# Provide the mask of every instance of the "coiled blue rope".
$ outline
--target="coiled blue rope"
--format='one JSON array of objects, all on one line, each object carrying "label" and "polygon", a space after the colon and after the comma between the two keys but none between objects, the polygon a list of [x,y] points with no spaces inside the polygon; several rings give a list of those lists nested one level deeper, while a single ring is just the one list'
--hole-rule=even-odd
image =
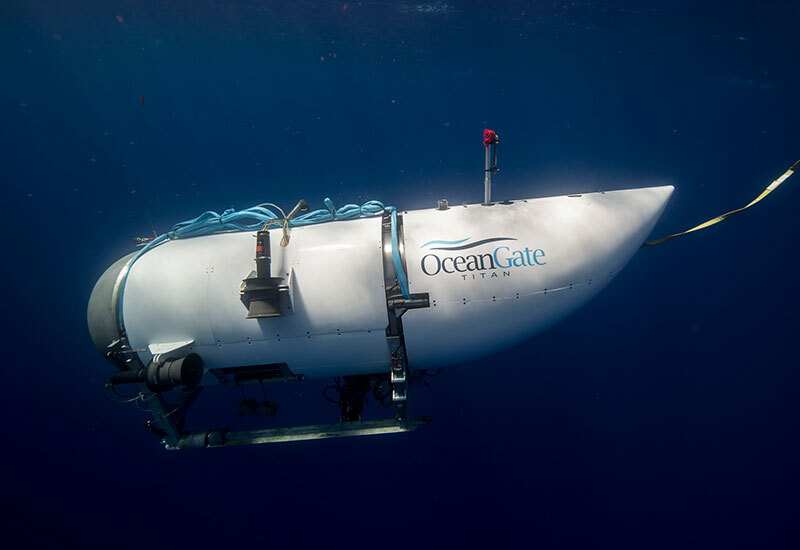
[{"label": "coiled blue rope", "polygon": [[[284,219],[262,205],[237,211],[230,207],[221,214],[209,210],[195,218],[175,224],[170,231],[159,236],[145,246],[133,257],[121,282],[117,307],[120,327],[124,326],[122,309],[124,288],[128,273],[135,262],[146,252],[168,240],[189,238],[212,234],[224,231],[256,231],[274,224],[284,225]],[[402,294],[406,299],[410,298],[407,279],[400,255],[397,232],[396,211],[395,207],[385,207],[381,201],[369,201],[361,205],[348,204],[336,210],[330,197],[323,200],[325,207],[293,218],[288,223],[289,227],[305,226],[339,220],[346,220],[370,217],[388,212],[392,212],[392,222],[391,226],[393,263]]]},{"label": "coiled blue rope", "polygon": [[[224,231],[257,231],[266,225],[283,224],[283,218],[264,206],[257,206],[238,211],[232,208],[225,210],[221,215],[213,211],[207,211],[195,218],[175,224],[168,232],[159,236],[145,246],[135,257],[131,265],[148,250],[168,240],[196,237]],[[289,220],[289,227],[305,226],[337,220],[347,220],[375,216],[384,212],[385,206],[379,201],[368,201],[362,205],[348,204],[336,210],[330,198],[324,198],[326,208],[313,211]]]}]

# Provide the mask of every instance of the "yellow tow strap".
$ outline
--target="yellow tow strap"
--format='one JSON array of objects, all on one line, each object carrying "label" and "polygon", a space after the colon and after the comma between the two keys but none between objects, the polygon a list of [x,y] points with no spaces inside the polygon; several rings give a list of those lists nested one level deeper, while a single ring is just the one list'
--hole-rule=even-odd
[{"label": "yellow tow strap", "polygon": [[730,217],[747,209],[760,201],[780,185],[796,171],[800,168],[800,161],[798,161],[793,165],[782,175],[774,181],[757,197],[744,207],[728,212],[700,224],[685,231],[670,235],[651,241],[646,242],[641,246],[652,246],[660,244],[675,238],[716,224]]}]

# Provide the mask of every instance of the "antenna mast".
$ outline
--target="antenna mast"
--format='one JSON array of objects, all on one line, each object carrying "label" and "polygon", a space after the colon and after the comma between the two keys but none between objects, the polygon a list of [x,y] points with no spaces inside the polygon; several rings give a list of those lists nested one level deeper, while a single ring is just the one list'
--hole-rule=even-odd
[{"label": "antenna mast", "polygon": [[498,171],[497,160],[497,149],[499,142],[499,137],[495,131],[489,129],[485,129],[483,142],[485,149],[485,167],[484,190],[484,200],[483,205],[491,205],[491,181],[492,173]]}]

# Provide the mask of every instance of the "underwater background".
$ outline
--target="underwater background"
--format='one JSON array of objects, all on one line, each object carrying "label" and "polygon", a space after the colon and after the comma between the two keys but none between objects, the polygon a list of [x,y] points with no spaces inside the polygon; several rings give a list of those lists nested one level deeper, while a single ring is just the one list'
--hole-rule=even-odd
[{"label": "underwater background", "polygon": [[[454,204],[481,202],[483,169],[482,129],[491,127],[501,136],[500,165],[492,193],[497,200],[669,184],[677,188],[652,237],[679,231],[748,202],[800,157],[799,2],[600,1],[538,2],[397,1],[59,2],[5,1],[0,12],[0,204],[4,229],[3,296],[2,459],[3,539],[14,544],[127,548],[252,544],[283,548],[319,545],[327,548],[540,547],[798,547],[800,501],[800,363],[797,359],[800,175],[796,175],[756,207],[713,228],[638,253],[605,291],[567,320],[522,345],[483,360],[447,368],[426,388],[414,389],[413,413],[431,416],[434,422],[407,434],[168,453],[143,425],[147,413],[105,401],[102,387],[114,369],[93,347],[86,325],[86,304],[95,281],[112,262],[133,250],[132,237],[161,232],[204,211],[274,202],[290,209],[301,196],[315,209],[329,195],[337,206],[376,199],[403,209],[431,208],[440,197]],[[324,382],[275,389],[282,413],[296,413],[301,421],[335,421],[338,413],[319,393]],[[241,396],[234,388],[199,413],[216,427],[231,421]],[[310,404],[292,409],[292,396]]]}]

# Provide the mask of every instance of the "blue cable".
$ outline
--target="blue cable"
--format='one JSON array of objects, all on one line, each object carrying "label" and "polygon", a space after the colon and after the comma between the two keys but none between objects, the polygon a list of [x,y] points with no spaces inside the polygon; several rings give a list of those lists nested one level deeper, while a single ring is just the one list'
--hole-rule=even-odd
[{"label": "blue cable", "polygon": [[405,299],[410,299],[410,292],[407,277],[402,262],[399,249],[399,241],[397,229],[397,212],[395,207],[390,206],[385,208],[391,212],[391,229],[392,251],[392,259],[396,275],[402,294]]},{"label": "blue cable", "polygon": [[[268,227],[276,223],[283,224],[283,220],[271,210],[262,206],[257,206],[238,211],[230,207],[221,214],[208,210],[195,218],[175,224],[170,231],[159,236],[145,246],[136,254],[128,265],[128,270],[120,283],[118,303],[119,327],[124,327],[122,307],[124,291],[127,275],[133,265],[144,253],[168,240],[189,238],[212,234],[223,231],[257,231],[266,225]],[[379,201],[369,201],[361,205],[348,204],[336,210],[330,198],[324,198],[325,208],[313,211],[289,220],[289,227],[305,226],[337,220],[345,220],[376,216],[390,210],[392,214],[391,230],[392,234],[392,257],[398,281],[405,299],[410,298],[407,279],[399,253],[396,217],[396,208],[386,207]]]}]

